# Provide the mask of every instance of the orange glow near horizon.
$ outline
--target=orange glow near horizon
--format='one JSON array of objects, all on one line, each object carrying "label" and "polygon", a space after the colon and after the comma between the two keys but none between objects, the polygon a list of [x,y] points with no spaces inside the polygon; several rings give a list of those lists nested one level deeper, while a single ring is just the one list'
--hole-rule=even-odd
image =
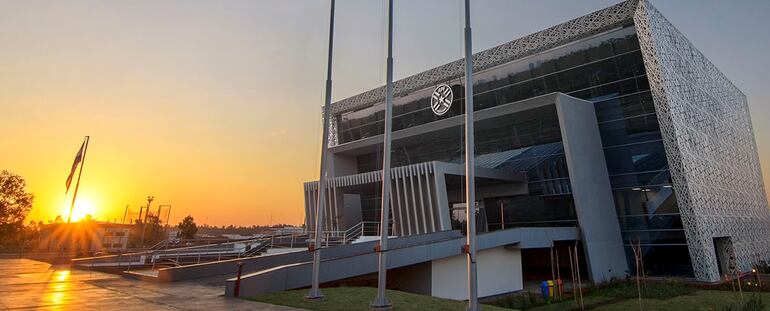
[{"label": "orange glow near horizon", "polygon": [[[96,217],[95,215],[97,210],[93,202],[89,198],[85,197],[86,198],[78,198],[72,211],[71,220],[72,222],[76,222],[84,219],[87,215],[91,215],[92,217]],[[67,203],[62,209],[60,213],[62,216],[64,221],[66,221],[66,218],[69,213],[71,203]]]}]

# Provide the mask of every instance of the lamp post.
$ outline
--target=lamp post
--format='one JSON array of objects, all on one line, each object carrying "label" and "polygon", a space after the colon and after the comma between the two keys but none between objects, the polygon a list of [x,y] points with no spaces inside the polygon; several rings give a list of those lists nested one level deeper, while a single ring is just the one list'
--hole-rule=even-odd
[{"label": "lamp post", "polygon": [[391,309],[392,305],[386,296],[387,274],[387,258],[389,231],[390,201],[389,203],[391,180],[391,142],[392,122],[393,100],[393,60],[392,55],[393,33],[393,0],[388,0],[388,20],[386,74],[386,100],[384,124],[383,143],[383,153],[381,205],[380,241],[376,248],[378,255],[378,288],[377,295],[370,305],[370,310],[384,310]]},{"label": "lamp post", "polygon": [[318,195],[316,207],[315,231],[313,244],[309,245],[309,249],[313,254],[313,259],[311,288],[305,298],[306,300],[315,301],[320,300],[324,297],[320,289],[320,272],[321,256],[320,252],[323,224],[324,204],[326,200],[325,195],[326,190],[328,145],[331,103],[332,79],[333,40],[335,0],[331,0],[330,5],[330,19],[327,62],[327,74],[325,94],[325,101],[323,109],[323,117],[320,174],[318,185]]},{"label": "lamp post", "polygon": [[470,19],[470,0],[465,0],[465,17],[464,40],[465,46],[464,50],[465,54],[465,127],[466,201],[467,242],[465,246],[465,250],[467,254],[468,284],[468,310],[475,311],[479,309],[478,303],[477,280],[476,245],[476,221],[475,186],[475,157],[474,124],[473,84],[472,33]]}]

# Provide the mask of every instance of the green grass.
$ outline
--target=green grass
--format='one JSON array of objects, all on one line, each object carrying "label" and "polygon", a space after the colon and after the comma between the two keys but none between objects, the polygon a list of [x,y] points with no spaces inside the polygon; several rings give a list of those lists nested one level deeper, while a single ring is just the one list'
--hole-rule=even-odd
[{"label": "green grass", "polygon": [[[656,299],[642,299],[642,305],[645,310],[665,310],[688,311],[713,310],[719,310],[736,302],[736,298],[732,291],[728,291],[699,290],[690,295],[685,295],[669,299],[662,300]],[[614,304],[600,307],[594,310],[604,310],[608,311],[619,310],[639,310],[639,305],[638,300],[634,299],[630,299]],[[770,293],[761,293],[762,300],[766,302],[770,300]],[[753,293],[744,293],[744,299],[748,300]]]},{"label": "green grass", "polygon": [[[732,305],[737,301],[736,295],[731,291],[701,290],[695,290],[694,292],[667,299],[662,299],[646,298],[642,299],[642,310],[659,310],[692,311],[721,310],[725,307]],[[639,310],[639,302],[637,298],[630,298],[632,299],[591,295],[584,297],[584,304],[587,309],[595,310],[612,311]],[[573,300],[562,302],[534,308],[529,310],[543,311],[574,310],[576,305]],[[759,293],[765,303],[770,302],[770,293]],[[744,300],[748,300],[754,293],[744,292]],[[621,299],[621,301],[613,302],[610,301]]]},{"label": "green grass", "polygon": [[[272,304],[299,308],[317,311],[356,310],[367,310],[370,302],[376,297],[376,288],[364,287],[337,287],[333,288],[321,288],[325,296],[324,301],[312,302],[305,301],[303,297],[307,294],[307,289],[262,294],[252,297],[243,297],[252,300]],[[453,310],[461,311],[467,309],[467,302],[444,299],[392,290],[388,290],[387,295],[396,310],[436,311]],[[500,311],[510,311],[510,309],[487,305],[482,305],[481,310]]]},{"label": "green grass", "polygon": [[[666,282],[650,282],[640,283],[642,298],[659,299],[668,299],[684,295],[692,294],[698,290],[695,287],[687,286],[673,280]],[[629,299],[638,299],[639,292],[637,287],[637,283],[633,280],[625,280],[616,282],[608,286],[598,287],[590,291],[587,295]]]},{"label": "green grass", "polygon": [[[572,310],[578,308],[574,300],[565,300],[565,301],[544,305],[537,307],[526,309],[528,310],[547,311],[551,311]],[[608,302],[616,299],[617,298],[598,296],[586,296],[583,300],[586,307],[599,304]]]},{"label": "green grass", "polygon": [[[642,310],[704,311],[709,310],[721,310],[735,304],[738,300],[737,294],[731,291],[698,289],[694,287],[673,282],[647,283],[647,290],[642,301]],[[302,299],[308,290],[299,290],[262,294],[248,299],[266,303],[319,311],[348,310],[366,310],[369,304],[376,294],[376,289],[368,287],[339,287],[321,289],[327,297],[321,302],[309,302]],[[584,304],[587,310],[619,311],[624,310],[639,310],[639,302],[636,296],[636,285],[621,282],[606,287],[596,288],[584,295]],[[396,291],[388,290],[387,294],[396,310],[418,310],[423,311],[466,310],[467,302],[457,301]],[[529,310],[544,311],[577,310],[574,299],[525,309]],[[770,292],[743,292],[744,301],[748,301],[752,295],[759,295],[767,306],[765,310],[770,310]],[[490,305],[482,305],[482,310],[503,311],[510,311],[511,309]]]}]

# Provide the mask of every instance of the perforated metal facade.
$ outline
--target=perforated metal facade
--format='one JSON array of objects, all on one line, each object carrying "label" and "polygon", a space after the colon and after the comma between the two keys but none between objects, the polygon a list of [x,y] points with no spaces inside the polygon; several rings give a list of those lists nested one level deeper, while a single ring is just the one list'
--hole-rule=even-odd
[{"label": "perforated metal facade", "polygon": [[733,250],[725,253],[734,253],[735,257],[728,265],[746,271],[758,260],[767,260],[770,256],[770,219],[762,176],[746,98],[723,74],[647,1],[640,1],[634,18],[652,91],[669,164],[687,238],[691,259],[696,277],[701,280],[715,281],[720,278],[713,238],[729,237]]}]

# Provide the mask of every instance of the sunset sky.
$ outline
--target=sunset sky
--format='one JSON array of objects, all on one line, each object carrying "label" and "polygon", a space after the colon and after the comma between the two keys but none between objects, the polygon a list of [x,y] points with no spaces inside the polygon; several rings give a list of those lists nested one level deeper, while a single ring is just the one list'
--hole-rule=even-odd
[{"label": "sunset sky", "polygon": [[[242,225],[303,222],[302,182],[317,179],[328,20],[328,0],[227,1],[177,0],[153,1],[78,1],[0,0],[0,129],[3,139],[0,145],[0,168],[22,175],[37,198],[28,219],[48,221],[60,214],[66,218],[69,196],[64,195],[64,182],[84,135],[91,135],[79,197],[86,210],[99,220],[121,220],[126,204],[136,213],[148,195],[155,195],[154,204],[172,204],[172,223],[191,213],[199,223]],[[770,181],[770,18],[770,1],[656,0],[651,2],[748,96],[765,179]],[[396,1],[394,57],[397,79],[461,58],[462,54],[461,0]],[[333,99],[345,98],[384,84],[385,1],[339,0],[337,10]],[[480,51],[618,2],[614,0],[572,1],[473,0],[474,51]]]}]

